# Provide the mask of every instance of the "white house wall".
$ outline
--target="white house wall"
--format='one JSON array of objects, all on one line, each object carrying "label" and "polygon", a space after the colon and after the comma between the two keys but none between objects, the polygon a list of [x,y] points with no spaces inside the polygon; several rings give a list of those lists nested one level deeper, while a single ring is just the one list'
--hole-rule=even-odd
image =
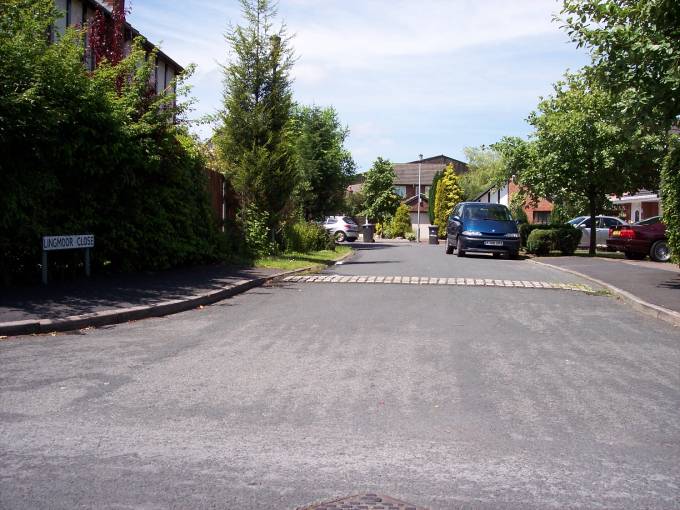
[{"label": "white house wall", "polygon": [[497,188],[493,188],[485,193],[480,197],[478,201],[482,203],[487,203],[500,204],[504,205],[509,206],[509,187],[506,183],[499,191]]}]

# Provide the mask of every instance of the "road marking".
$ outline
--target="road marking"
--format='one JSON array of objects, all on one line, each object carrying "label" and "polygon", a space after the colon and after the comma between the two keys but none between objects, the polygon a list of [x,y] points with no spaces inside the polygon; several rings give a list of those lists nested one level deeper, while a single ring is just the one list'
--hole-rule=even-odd
[{"label": "road marking", "polygon": [[564,290],[589,293],[596,292],[588,285],[560,282],[505,280],[482,278],[461,278],[390,276],[352,276],[330,275],[291,275],[282,279],[286,282],[309,283],[358,284],[402,284],[447,286],[486,287],[503,287]]}]

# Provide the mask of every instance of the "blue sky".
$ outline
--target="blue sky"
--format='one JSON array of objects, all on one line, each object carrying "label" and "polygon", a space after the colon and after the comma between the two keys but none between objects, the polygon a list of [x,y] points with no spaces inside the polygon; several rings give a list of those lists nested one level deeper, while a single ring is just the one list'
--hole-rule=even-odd
[{"label": "blue sky", "polygon": [[[378,155],[399,163],[417,159],[420,152],[426,157],[443,153],[464,161],[464,147],[493,143],[506,135],[526,135],[530,130],[524,119],[567,68],[574,70],[589,62],[585,52],[577,50],[551,16],[559,12],[560,2],[547,0],[279,0],[279,18],[286,22],[298,60],[293,71],[295,100],[306,104],[333,105],[351,133],[347,143],[361,171],[367,170]],[[235,0],[132,0],[129,21],[154,43],[159,43],[164,51],[182,65],[197,63],[198,69],[191,82],[196,103],[195,118],[220,109],[222,89],[220,65],[230,58],[223,36],[229,23],[241,23],[239,3]],[[209,126],[195,128],[203,138],[210,136]]]}]

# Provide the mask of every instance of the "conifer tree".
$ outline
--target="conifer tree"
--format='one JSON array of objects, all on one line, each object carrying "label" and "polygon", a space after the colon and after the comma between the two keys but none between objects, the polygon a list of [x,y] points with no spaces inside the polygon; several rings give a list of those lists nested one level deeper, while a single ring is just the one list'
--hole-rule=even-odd
[{"label": "conifer tree", "polygon": [[289,75],[294,59],[284,24],[274,29],[275,7],[269,0],[240,0],[245,25],[232,27],[225,36],[234,58],[224,68],[224,108],[220,115],[221,125],[216,132],[215,141],[227,172],[237,192],[241,195],[244,205],[266,214],[270,232],[274,233],[281,221],[291,209],[293,192],[297,183],[297,174],[288,137],[288,130],[292,104],[291,80]]},{"label": "conifer tree", "polygon": [[459,179],[454,170],[453,165],[449,164],[445,169],[441,178],[438,182],[435,197],[435,212],[434,224],[438,226],[438,234],[441,239],[445,234],[448,217],[455,205],[463,199],[463,191],[459,183]]}]

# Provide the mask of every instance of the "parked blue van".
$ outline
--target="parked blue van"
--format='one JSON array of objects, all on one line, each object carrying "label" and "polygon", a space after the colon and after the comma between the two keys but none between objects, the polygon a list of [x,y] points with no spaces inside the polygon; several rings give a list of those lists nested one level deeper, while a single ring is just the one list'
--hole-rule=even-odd
[{"label": "parked blue van", "polygon": [[502,254],[507,254],[509,258],[517,258],[520,247],[520,236],[518,232],[517,224],[513,219],[509,210],[505,205],[475,202],[462,202],[455,206],[447,222],[447,234],[445,244],[447,254],[453,254],[455,248],[459,257],[463,257],[468,252],[492,253],[494,257],[498,257]]}]

